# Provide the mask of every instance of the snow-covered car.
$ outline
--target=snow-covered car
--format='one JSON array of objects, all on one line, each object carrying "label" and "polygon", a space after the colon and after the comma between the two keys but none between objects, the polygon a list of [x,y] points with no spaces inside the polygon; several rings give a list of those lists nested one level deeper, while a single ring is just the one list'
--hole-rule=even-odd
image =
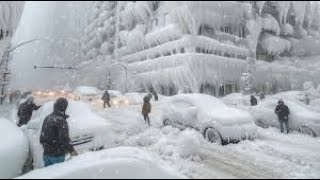
[{"label": "snow-covered car", "polygon": [[289,91],[285,92],[281,92],[270,96],[265,99],[271,99],[269,98],[276,99],[286,99],[297,102],[306,103],[306,95],[309,93],[302,91]]},{"label": "snow-covered car", "polygon": [[314,99],[316,100],[312,100],[309,107],[311,107],[309,108],[315,111],[320,112],[320,99]]},{"label": "snow-covered car", "polygon": [[130,103],[129,99],[125,96],[119,91],[113,90],[108,90],[109,94],[110,94],[111,102],[111,106],[114,107],[125,106],[130,104]]},{"label": "snow-covered car", "polygon": [[[82,152],[96,150],[102,150],[107,143],[108,139],[109,126],[104,119],[93,113],[90,109],[89,105],[83,102],[73,101],[69,101],[69,105],[66,113],[71,116],[67,121],[68,121],[70,132],[69,132],[72,143],[77,151]],[[53,102],[48,102],[37,111],[34,112],[34,118],[28,123],[27,128],[28,135],[32,146],[32,150],[35,163],[36,167],[43,167],[42,154],[43,150],[41,145],[39,141],[42,125],[45,118],[48,115],[53,111]]]},{"label": "snow-covered car", "polygon": [[247,112],[226,106],[222,101],[212,96],[201,94],[179,94],[170,98],[162,105],[163,115],[162,119],[165,127],[171,125],[175,127],[184,128],[182,129],[189,127],[197,130],[203,134],[206,140],[213,143],[224,144],[238,142],[245,139],[249,139],[251,140],[255,139],[257,132],[257,128],[251,115]]},{"label": "snow-covered car", "polygon": [[[290,130],[296,130],[302,132],[300,133],[308,134],[315,137],[320,135],[320,113],[318,113],[309,109],[308,106],[301,102],[283,98],[285,104],[289,107],[290,111],[289,120],[289,126]],[[249,110],[255,119],[256,124],[261,127],[265,128],[270,127],[280,127],[277,115],[275,113],[275,107],[277,106],[278,100],[277,98],[269,98],[254,107],[250,107]]]},{"label": "snow-covered car", "polygon": [[35,102],[41,104],[42,104],[49,101],[53,101],[60,97],[64,97],[70,100],[73,100],[75,98],[72,92],[73,91],[65,90],[34,90],[33,92],[32,90],[32,95],[35,99]]},{"label": "snow-covered car", "polygon": [[74,100],[89,102],[91,102],[100,98],[100,94],[98,89],[94,87],[84,86],[80,86],[76,88],[73,93],[74,95]]},{"label": "snow-covered car", "polygon": [[[221,98],[222,102],[229,106],[237,106],[235,107],[242,106],[250,106],[250,95],[244,95],[241,93],[234,93],[230,94]],[[258,98],[257,95],[256,98]]]},{"label": "snow-covered car", "polygon": [[19,175],[22,171],[24,164],[26,161],[28,154],[28,148],[29,148],[28,144],[28,140],[21,129],[16,126],[13,122],[6,119],[1,118],[0,121],[0,134],[1,138],[0,153],[0,179],[4,179],[13,178]]},{"label": "snow-covered car", "polygon": [[38,169],[16,179],[180,179],[185,177],[174,171],[169,166],[160,164],[158,160],[149,155],[146,151],[130,147],[122,147],[118,148],[110,149],[94,153],[89,153],[76,157],[65,163],[59,164],[45,168]]}]

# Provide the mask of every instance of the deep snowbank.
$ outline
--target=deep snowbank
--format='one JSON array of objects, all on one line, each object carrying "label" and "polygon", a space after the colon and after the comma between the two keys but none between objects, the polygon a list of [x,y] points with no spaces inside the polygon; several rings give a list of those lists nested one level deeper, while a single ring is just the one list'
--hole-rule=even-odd
[{"label": "deep snowbank", "polygon": [[183,178],[185,177],[171,171],[169,167],[160,165],[159,161],[149,155],[146,151],[128,147],[121,147],[94,153],[87,153],[71,160],[65,163],[60,164],[34,171],[26,175],[19,177],[19,179],[36,179],[40,178],[67,179],[137,179],[147,179],[151,178],[162,179],[172,179]]},{"label": "deep snowbank", "polygon": [[26,137],[22,131],[14,124],[8,120],[1,118],[0,119],[0,135],[1,139],[0,152],[0,179],[13,178],[19,175],[20,174],[27,157],[29,149],[28,146],[28,141]]}]

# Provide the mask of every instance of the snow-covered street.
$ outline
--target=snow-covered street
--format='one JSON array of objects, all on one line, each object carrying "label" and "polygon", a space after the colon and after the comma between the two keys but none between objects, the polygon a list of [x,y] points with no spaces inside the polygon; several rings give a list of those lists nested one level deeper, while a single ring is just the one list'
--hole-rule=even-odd
[{"label": "snow-covered street", "polygon": [[[97,178],[106,177],[122,177],[135,176],[134,172],[146,166],[151,168],[148,174],[142,174],[136,178],[146,177],[154,177],[149,173],[157,173],[156,177],[171,178],[235,178],[239,179],[244,178],[320,178],[320,158],[320,137],[315,138],[295,131],[288,134],[281,134],[278,128],[269,128],[265,129],[258,127],[258,134],[256,139],[252,141],[248,140],[242,141],[236,144],[229,144],[224,146],[207,142],[201,133],[193,129],[182,130],[169,126],[163,127],[163,112],[161,108],[168,97],[160,95],[160,100],[156,102],[152,100],[153,110],[150,116],[151,122],[151,128],[145,123],[141,114],[142,103],[138,100],[145,95],[136,93],[130,95],[131,105],[124,105],[103,109],[101,104],[77,101],[71,102],[70,108],[67,112],[74,116],[71,120],[71,124],[77,123],[87,127],[85,118],[89,120],[94,124],[98,122],[98,126],[108,125],[100,130],[99,139],[106,149],[95,152],[81,152],[79,156],[70,159],[65,163],[59,164],[51,168],[39,168],[38,164],[35,170],[19,178],[33,178],[46,177],[50,178],[79,177]],[[37,155],[42,153],[41,147],[36,137],[36,133],[30,133],[29,140],[32,146],[35,163],[39,164],[41,160]],[[41,111],[36,113],[33,120],[29,123],[28,128],[35,128],[39,119],[50,112],[51,103],[47,103]],[[10,120],[14,115],[15,109],[9,110],[0,113]],[[52,171],[59,171],[59,174],[53,174]],[[71,134],[77,132],[71,130]],[[127,167],[131,171],[125,171]],[[89,172],[100,172],[95,174]],[[137,153],[130,153],[131,150]],[[88,172],[83,174],[82,171]]]},{"label": "snow-covered street", "polygon": [[35,179],[222,179],[297,179],[301,178],[320,179],[320,2],[316,1],[48,1],[41,2],[28,1],[0,1],[0,138],[0,178]]},{"label": "snow-covered street", "polygon": [[230,144],[226,146],[221,146],[208,143],[204,140],[201,134],[193,130],[187,130],[182,132],[175,128],[167,127],[161,128],[162,124],[160,120],[161,112],[156,110],[151,114],[152,127],[148,127],[140,114],[140,106],[129,106],[131,107],[114,108],[103,110],[97,110],[98,114],[112,124],[112,135],[113,143],[108,146],[113,147],[126,145],[145,149],[151,153],[158,155],[162,159],[170,164],[183,174],[190,178],[290,178],[319,178],[320,174],[319,170],[320,166],[320,138],[314,138],[294,132],[288,135],[280,134],[279,130],[275,128],[266,129],[258,128],[258,138],[253,141],[244,141],[237,144]]}]

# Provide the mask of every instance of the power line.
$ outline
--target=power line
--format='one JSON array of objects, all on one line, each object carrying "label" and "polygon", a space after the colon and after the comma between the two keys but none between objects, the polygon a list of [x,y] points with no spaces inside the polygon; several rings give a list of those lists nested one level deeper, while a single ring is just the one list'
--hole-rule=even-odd
[{"label": "power line", "polygon": [[50,66],[34,66],[34,69],[63,69],[76,70],[80,68],[70,67],[64,67]]}]

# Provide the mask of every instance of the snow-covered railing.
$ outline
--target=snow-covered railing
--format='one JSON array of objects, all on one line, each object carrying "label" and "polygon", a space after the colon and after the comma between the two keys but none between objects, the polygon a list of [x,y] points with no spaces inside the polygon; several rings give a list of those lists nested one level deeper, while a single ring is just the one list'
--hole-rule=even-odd
[{"label": "snow-covered railing", "polygon": [[269,54],[278,55],[286,51],[290,51],[291,45],[290,41],[265,33],[262,38],[261,43],[260,41],[261,46],[265,52],[266,51]]},{"label": "snow-covered railing", "polygon": [[246,39],[238,36],[236,35],[231,34],[223,32],[217,31],[215,34],[217,40],[222,41],[230,41],[234,43],[236,45],[240,45],[240,44],[244,46],[245,46],[245,44],[241,44],[246,41]]},{"label": "snow-covered railing", "polygon": [[197,36],[187,35],[180,39],[175,41],[171,41],[155,47],[129,55],[122,57],[121,60],[123,62],[127,62],[127,63],[157,58],[163,56],[169,56],[173,54],[186,53],[184,52],[190,53],[194,52],[206,54],[213,54],[221,56],[234,57],[241,59],[245,59],[248,55],[248,49],[237,47],[233,45],[224,44],[214,39],[203,36]]},{"label": "snow-covered railing", "polygon": [[176,40],[182,37],[182,32],[179,28],[179,27],[173,24],[171,25],[169,25],[159,30],[150,33],[145,36],[145,41],[148,46],[148,47],[152,47],[163,44],[169,41]]},{"label": "snow-covered railing", "polygon": [[289,24],[283,24],[281,27],[281,35],[293,35],[294,31],[294,28]]},{"label": "snow-covered railing", "polygon": [[129,71],[132,72],[138,73],[147,72],[153,70],[158,70],[165,69],[171,67],[178,67],[176,66],[187,64],[191,62],[199,63],[203,63],[202,66],[206,66],[208,64],[214,64],[215,68],[211,70],[222,68],[216,65],[221,64],[228,66],[239,65],[243,66],[247,63],[244,61],[234,58],[218,56],[210,54],[188,53],[184,53],[186,54],[178,54],[170,56],[162,57],[155,59],[139,62],[137,62],[129,64]]},{"label": "snow-covered railing", "polygon": [[184,54],[178,54],[173,56],[163,57],[152,60],[141,62],[133,63],[129,65],[129,72],[134,73],[139,80],[147,84],[151,84],[153,87],[157,87],[157,85],[173,85],[177,87],[192,87],[195,93],[203,83],[221,84],[223,82],[231,82],[235,83],[240,81],[241,75],[246,69],[246,62],[237,59],[218,56],[208,54],[190,53],[186,53]]},{"label": "snow-covered railing", "polygon": [[267,13],[263,19],[262,17],[262,29],[266,31],[270,31],[276,33],[274,34],[279,35],[280,33],[280,29],[278,21],[273,17],[271,16],[273,15],[268,14]]}]

